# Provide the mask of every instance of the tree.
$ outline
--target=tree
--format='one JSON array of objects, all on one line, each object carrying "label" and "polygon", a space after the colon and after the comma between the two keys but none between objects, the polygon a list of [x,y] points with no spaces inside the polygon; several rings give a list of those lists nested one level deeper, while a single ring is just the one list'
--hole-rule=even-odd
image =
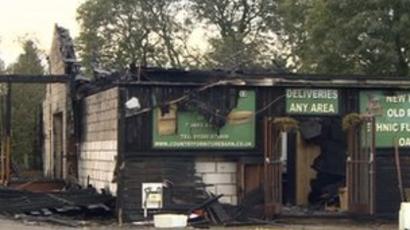
[{"label": "tree", "polygon": [[4,61],[0,59],[0,74],[4,73],[5,71],[5,66]]},{"label": "tree", "polygon": [[384,0],[366,1],[344,0],[280,0],[278,12],[281,16],[281,37],[288,47],[292,56],[291,62],[295,64],[295,70],[299,71],[317,73],[347,74],[351,73],[408,75],[409,71],[410,19],[410,2],[402,0]]},{"label": "tree", "polygon": [[274,54],[272,48],[275,43],[272,44],[269,40],[273,41],[268,26],[274,24],[275,14],[277,5],[275,0],[221,0],[217,1],[199,0],[190,0],[190,7],[198,20],[204,22],[209,26],[208,30],[215,29],[216,35],[210,38],[209,41],[211,48],[207,56],[209,61],[209,66],[218,68],[231,69],[233,70],[238,69],[269,66]]},{"label": "tree", "polygon": [[122,68],[132,63],[143,65],[150,65],[172,67],[181,67],[181,47],[176,40],[181,29],[180,24],[176,22],[179,0],[119,0],[115,1],[109,0],[88,0],[79,7],[78,12],[78,20],[81,26],[80,35],[77,41],[79,45],[81,56],[86,67],[90,67],[93,62],[97,62],[109,67],[118,68]]},{"label": "tree", "polygon": [[[207,67],[212,68],[239,69],[261,67],[270,67],[276,54],[273,48],[277,43],[268,26],[272,20],[276,19],[275,14],[277,5],[275,0],[220,0],[216,1],[198,0],[101,0],[88,0],[78,8],[78,19],[81,25],[80,37],[76,40],[80,50],[80,54],[86,67],[90,67],[93,62],[100,63],[104,66],[122,68],[131,63],[164,67],[189,68]],[[192,34],[192,30],[199,25],[206,25],[205,32],[211,35],[207,40],[195,41],[208,44],[210,48],[205,54],[199,52],[192,46],[188,44]]]},{"label": "tree", "polygon": [[[12,147],[13,159],[16,163],[24,165],[27,168],[32,166],[34,160],[38,159],[41,154],[35,147],[36,138],[37,138],[36,127],[38,119],[42,119],[38,115],[40,111],[40,107],[45,95],[45,86],[41,84],[13,84],[11,89],[12,95]],[[22,43],[23,49],[23,53],[19,55],[17,61],[9,66],[8,72],[14,74],[26,74],[31,75],[40,74],[44,74],[44,68],[41,63],[38,49],[32,40],[27,40]]]}]

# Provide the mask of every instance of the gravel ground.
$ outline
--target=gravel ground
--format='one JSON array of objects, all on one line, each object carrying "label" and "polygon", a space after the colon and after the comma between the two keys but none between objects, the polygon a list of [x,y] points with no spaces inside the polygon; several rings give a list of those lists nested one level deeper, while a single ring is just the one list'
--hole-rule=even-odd
[{"label": "gravel ground", "polygon": [[[343,230],[347,229],[352,230],[392,230],[397,229],[397,223],[394,221],[381,220],[371,221],[357,221],[345,219],[291,219],[287,220],[280,220],[278,224],[272,225],[247,226],[237,227],[213,227],[209,229],[240,229],[269,230],[336,230]],[[42,222],[30,222],[19,220],[15,220],[1,216],[0,221],[0,229],[21,230],[38,230],[42,229],[49,230],[56,229],[60,230],[67,229],[101,229],[105,230],[112,229],[125,229],[123,230],[132,229],[155,229],[152,227],[146,227],[127,225],[120,227],[114,223],[88,222],[85,226],[77,228],[73,228],[50,224]],[[189,227],[185,229],[195,229],[190,227]]]}]

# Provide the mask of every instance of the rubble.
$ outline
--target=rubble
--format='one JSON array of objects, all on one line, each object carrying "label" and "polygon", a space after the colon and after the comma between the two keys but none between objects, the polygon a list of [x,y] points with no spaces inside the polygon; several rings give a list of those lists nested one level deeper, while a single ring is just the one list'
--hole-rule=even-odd
[{"label": "rubble", "polygon": [[70,219],[65,219],[60,217],[50,216],[35,216],[27,215],[21,214],[23,215],[16,215],[14,218],[17,220],[21,220],[25,222],[46,222],[54,224],[61,225],[74,228],[82,226],[86,224],[86,222],[82,221],[78,221]]},{"label": "rubble", "polygon": [[12,189],[22,190],[34,192],[51,192],[60,191],[66,186],[66,182],[64,180],[58,179],[45,179],[47,178],[36,179],[30,178],[32,179],[23,179],[20,177],[16,177],[18,178],[13,178],[13,180],[9,182],[8,187]]},{"label": "rubble", "polygon": [[56,192],[35,192],[2,187],[0,190],[0,214],[11,216],[11,215],[17,218],[32,221],[44,221],[67,225],[67,226],[78,225],[73,222],[68,223],[60,218],[60,216],[64,215],[72,217],[75,216],[79,216],[84,217],[88,215],[92,215],[103,216],[108,214],[112,216],[112,211],[110,207],[114,199],[111,195],[98,193],[95,189],[91,188],[83,189],[74,189]]}]

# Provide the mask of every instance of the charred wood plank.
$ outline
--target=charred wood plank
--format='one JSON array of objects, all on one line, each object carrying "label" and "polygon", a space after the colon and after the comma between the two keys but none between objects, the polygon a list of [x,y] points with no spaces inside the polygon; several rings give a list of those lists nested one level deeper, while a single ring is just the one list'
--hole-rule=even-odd
[{"label": "charred wood plank", "polygon": [[0,75],[0,82],[9,83],[68,83],[70,79],[70,75],[22,75],[13,74],[9,75]]}]

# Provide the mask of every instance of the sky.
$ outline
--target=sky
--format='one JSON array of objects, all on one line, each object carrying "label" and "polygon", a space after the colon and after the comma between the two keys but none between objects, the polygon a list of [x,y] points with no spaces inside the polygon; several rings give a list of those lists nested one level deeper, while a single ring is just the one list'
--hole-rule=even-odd
[{"label": "sky", "polygon": [[38,43],[38,47],[42,50],[48,53],[51,43],[53,30],[56,23],[59,25],[69,29],[70,33],[73,38],[78,35],[79,27],[76,21],[76,9],[84,0],[0,0],[0,57],[7,65],[13,63],[22,51],[20,43],[21,38],[34,38]]}]

